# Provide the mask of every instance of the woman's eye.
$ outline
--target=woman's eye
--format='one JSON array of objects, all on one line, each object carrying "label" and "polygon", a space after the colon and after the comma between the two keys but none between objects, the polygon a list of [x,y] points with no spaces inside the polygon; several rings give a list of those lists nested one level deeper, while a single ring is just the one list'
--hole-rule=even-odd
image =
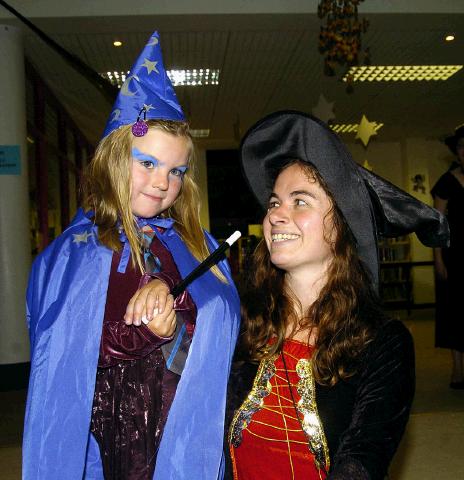
[{"label": "woman's eye", "polygon": [[278,206],[279,205],[277,201],[270,201],[268,204],[268,210],[269,210]]},{"label": "woman's eye", "polygon": [[298,206],[303,206],[307,205],[307,202],[301,199],[297,199],[299,198],[295,199],[295,204]]}]

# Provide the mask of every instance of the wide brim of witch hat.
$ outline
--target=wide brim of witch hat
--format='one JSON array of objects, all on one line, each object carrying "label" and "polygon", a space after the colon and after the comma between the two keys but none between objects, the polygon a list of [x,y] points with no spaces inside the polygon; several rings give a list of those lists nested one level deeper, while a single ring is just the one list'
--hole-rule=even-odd
[{"label": "wide brim of witch hat", "polygon": [[185,117],[181,107],[178,102],[175,92],[164,66],[158,32],[154,32],[149,39],[127,76],[125,81],[120,90],[114,104],[104,131],[103,138],[121,126],[134,124],[138,119],[143,120],[154,119],[184,121]]},{"label": "wide brim of witch hat", "polygon": [[456,149],[458,140],[461,138],[464,138],[464,124],[459,126],[455,129],[455,130],[454,134],[445,138],[444,142],[449,148],[453,154],[457,154],[457,150]]},{"label": "wide brim of witch hat", "polygon": [[445,217],[435,209],[426,205],[384,179],[368,171],[356,163],[345,146],[334,132],[318,119],[305,113],[294,111],[280,111],[267,116],[250,128],[243,138],[240,149],[242,168],[251,189],[262,206],[266,208],[269,197],[278,171],[289,162],[296,159],[310,163],[316,168],[326,183],[354,236],[356,241],[358,254],[370,272],[374,286],[378,287],[379,267],[377,241],[378,236],[395,237],[415,232],[423,244],[432,247],[448,246],[449,230]]}]

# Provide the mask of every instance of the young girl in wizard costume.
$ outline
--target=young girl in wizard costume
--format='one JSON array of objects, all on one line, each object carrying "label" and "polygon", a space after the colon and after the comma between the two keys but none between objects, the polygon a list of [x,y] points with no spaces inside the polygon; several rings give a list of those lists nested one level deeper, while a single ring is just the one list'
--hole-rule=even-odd
[{"label": "young girl in wizard costume", "polygon": [[[226,385],[239,322],[238,298],[227,265],[222,262],[192,283],[184,293],[174,299],[168,292],[217,246],[214,240],[200,228],[197,188],[193,179],[193,147],[187,124],[163,66],[158,35],[155,31],[137,61],[120,92],[100,143],[88,170],[84,187],[84,203],[71,224],[34,262],[27,294],[27,303],[32,355],[23,449],[23,479],[40,479],[215,479],[221,477],[223,468],[222,441]],[[151,280],[150,289],[139,289]]]}]

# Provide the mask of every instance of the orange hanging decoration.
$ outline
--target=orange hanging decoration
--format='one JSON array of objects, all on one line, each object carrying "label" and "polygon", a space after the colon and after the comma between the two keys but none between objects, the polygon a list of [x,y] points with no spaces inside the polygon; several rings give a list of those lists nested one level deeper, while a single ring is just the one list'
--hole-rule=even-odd
[{"label": "orange hanging decoration", "polygon": [[[321,26],[319,37],[318,48],[319,52],[324,56],[324,74],[328,76],[334,76],[338,65],[345,67],[346,71],[350,66],[359,65],[359,58],[361,54],[361,35],[367,31],[369,24],[367,19],[358,20],[358,6],[363,0],[321,0],[318,4],[318,16],[322,19],[327,17],[326,26]],[[369,47],[364,50],[364,62],[370,65],[370,56]],[[352,92],[352,84],[348,87]]]}]

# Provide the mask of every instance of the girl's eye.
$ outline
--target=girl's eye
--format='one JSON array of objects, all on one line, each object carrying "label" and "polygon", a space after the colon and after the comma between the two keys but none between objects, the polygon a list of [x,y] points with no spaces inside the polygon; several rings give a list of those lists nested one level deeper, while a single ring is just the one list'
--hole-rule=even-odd
[{"label": "girl's eye", "polygon": [[298,206],[303,206],[307,205],[306,201],[297,198],[296,200],[295,198],[295,204]]},{"label": "girl's eye", "polygon": [[182,178],[184,175],[187,169],[187,167],[177,167],[179,168],[174,168],[169,172],[174,176]]},{"label": "girl's eye", "polygon": [[155,163],[151,161],[147,160],[143,160],[145,161],[140,161],[140,164],[146,168],[151,169],[155,167]]},{"label": "girl's eye", "polygon": [[278,206],[279,205],[278,201],[274,201],[276,200],[272,201],[269,201],[268,206],[268,210],[269,210]]},{"label": "girl's eye", "polygon": [[180,177],[183,175],[183,171],[182,173],[179,169],[174,168],[176,169],[172,169],[170,173],[175,176]]}]

